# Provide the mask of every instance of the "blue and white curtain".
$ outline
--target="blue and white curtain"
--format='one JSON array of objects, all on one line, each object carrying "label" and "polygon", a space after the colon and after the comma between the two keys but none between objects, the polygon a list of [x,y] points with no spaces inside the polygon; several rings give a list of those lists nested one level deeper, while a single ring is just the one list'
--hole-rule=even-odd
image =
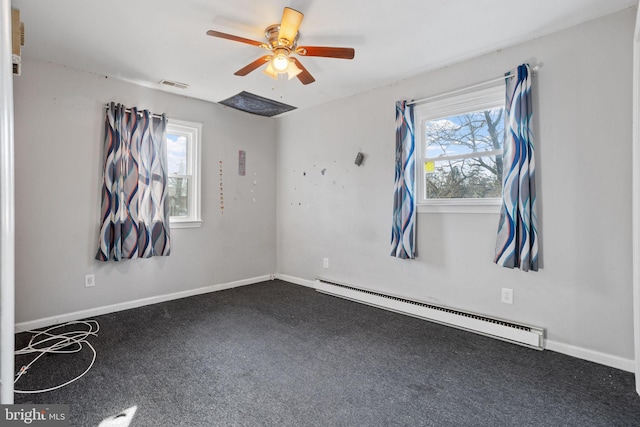
[{"label": "blue and white curtain", "polygon": [[396,106],[396,151],[393,219],[391,245],[391,255],[398,258],[415,259],[415,171],[414,158],[415,148],[413,106],[404,101],[397,101]]},{"label": "blue and white curtain", "polygon": [[533,115],[531,93],[532,77],[529,65],[525,64],[519,66],[516,73],[508,73],[506,81],[505,126],[505,138],[503,150],[503,181],[502,202],[494,262],[502,267],[519,268],[524,271],[538,271],[538,241],[536,203],[534,148],[532,138],[532,121]]},{"label": "blue and white curtain", "polygon": [[148,110],[138,111],[135,107],[130,110],[119,104],[112,103],[107,107],[105,121],[104,160],[101,219],[99,246],[96,259],[104,261],[170,255],[170,218],[167,187],[166,116],[154,117]]}]

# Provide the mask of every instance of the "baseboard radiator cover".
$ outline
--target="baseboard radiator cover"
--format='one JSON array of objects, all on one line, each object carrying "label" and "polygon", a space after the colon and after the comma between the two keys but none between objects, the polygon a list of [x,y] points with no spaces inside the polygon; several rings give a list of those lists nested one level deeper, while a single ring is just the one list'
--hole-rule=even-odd
[{"label": "baseboard radiator cover", "polygon": [[349,285],[319,278],[315,282],[315,289],[320,292],[366,304],[380,308],[416,317],[484,335],[539,350],[544,350],[544,329],[537,327],[513,322],[505,320],[463,311],[433,304],[416,301],[359,288]]}]

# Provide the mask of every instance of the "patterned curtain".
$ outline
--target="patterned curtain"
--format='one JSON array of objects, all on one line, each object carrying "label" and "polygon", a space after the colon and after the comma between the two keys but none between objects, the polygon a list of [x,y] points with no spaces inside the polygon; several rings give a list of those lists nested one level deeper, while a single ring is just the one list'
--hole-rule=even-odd
[{"label": "patterned curtain", "polygon": [[111,103],[106,110],[104,149],[104,172],[103,177],[100,241],[96,259],[104,261],[170,255],[169,207],[167,189],[166,118],[163,114],[161,118],[153,117],[147,110],[139,111],[135,108],[128,111],[123,105]]},{"label": "patterned curtain", "polygon": [[413,115],[413,105],[407,105],[407,101],[397,101],[396,106],[396,148],[395,171],[394,200],[391,246],[391,255],[398,258],[415,259],[415,184],[414,159],[415,145]]},{"label": "patterned curtain", "polygon": [[501,209],[494,262],[502,267],[519,268],[524,271],[538,271],[538,244],[536,202],[534,148],[532,138],[532,119],[533,115],[531,93],[531,70],[526,63],[517,68],[517,75],[506,79],[505,132],[503,163],[503,188]]}]

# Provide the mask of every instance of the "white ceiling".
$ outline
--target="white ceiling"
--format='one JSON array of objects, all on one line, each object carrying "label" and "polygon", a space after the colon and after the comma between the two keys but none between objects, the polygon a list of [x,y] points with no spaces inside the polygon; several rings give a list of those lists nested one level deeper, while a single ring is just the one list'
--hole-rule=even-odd
[{"label": "white ceiling", "polygon": [[[361,0],[105,0],[13,0],[13,7],[18,8],[26,28],[23,55],[184,95],[215,102],[223,100],[243,90],[301,108],[312,106],[399,81],[405,78],[530,39],[635,5],[637,0],[380,0],[366,2]],[[232,73],[265,54],[264,50],[250,45],[207,36],[206,31],[212,29],[264,42],[264,27],[279,22],[285,5],[304,12],[299,45],[353,47],[357,51],[353,60],[306,57],[299,59],[317,81],[304,87],[298,80],[273,80],[258,69],[245,77],[237,77]],[[168,89],[158,84],[161,78],[190,84],[187,90]]]}]

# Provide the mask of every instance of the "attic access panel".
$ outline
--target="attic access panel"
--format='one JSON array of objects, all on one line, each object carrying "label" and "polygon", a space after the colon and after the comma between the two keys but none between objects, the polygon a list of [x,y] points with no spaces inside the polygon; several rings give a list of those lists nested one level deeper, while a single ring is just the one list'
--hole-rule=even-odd
[{"label": "attic access panel", "polygon": [[221,104],[243,111],[253,114],[269,117],[275,116],[298,108],[266,98],[244,91],[243,91],[238,94],[219,102]]}]

